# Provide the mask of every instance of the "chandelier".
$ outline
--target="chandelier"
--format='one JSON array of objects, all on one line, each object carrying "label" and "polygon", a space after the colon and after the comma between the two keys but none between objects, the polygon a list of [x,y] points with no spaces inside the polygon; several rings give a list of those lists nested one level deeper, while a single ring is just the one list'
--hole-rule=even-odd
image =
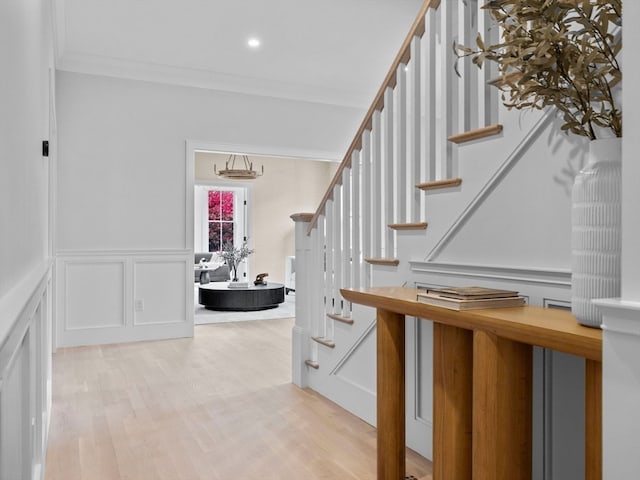
[{"label": "chandelier", "polygon": [[[249,160],[247,155],[241,155],[231,154],[227,160],[224,169],[218,171],[216,166],[214,163],[214,173],[223,178],[239,180],[255,179],[264,174],[264,166],[261,167],[261,172],[259,173],[253,169],[253,165]],[[241,158],[244,168],[237,168],[235,164],[237,157]]]}]

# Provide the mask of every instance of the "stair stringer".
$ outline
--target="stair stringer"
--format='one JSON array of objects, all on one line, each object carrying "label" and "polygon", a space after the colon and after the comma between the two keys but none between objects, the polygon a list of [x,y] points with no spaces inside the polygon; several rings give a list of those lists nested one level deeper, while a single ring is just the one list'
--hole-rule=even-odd
[{"label": "stair stringer", "polygon": [[457,146],[458,160],[458,175],[462,180],[462,184],[454,188],[425,192],[425,212],[423,220],[429,224],[423,235],[407,235],[403,232],[398,232],[397,258],[402,262],[412,260],[425,260],[434,255],[434,251],[440,248],[440,244],[455,233],[461,222],[472,214],[478,203],[482,201],[520,159],[531,145],[538,142],[546,127],[556,119],[557,115],[553,110],[525,112],[509,111],[505,108],[500,108],[500,122],[504,127],[501,135],[482,139]]},{"label": "stair stringer", "polygon": [[309,387],[331,400],[368,423],[375,427],[376,421],[375,400],[376,396],[375,369],[376,313],[375,309],[359,305],[354,305],[351,315],[354,320],[352,325],[336,322],[334,332],[335,348],[331,349],[319,347],[317,361],[319,365],[319,369],[309,369]]}]

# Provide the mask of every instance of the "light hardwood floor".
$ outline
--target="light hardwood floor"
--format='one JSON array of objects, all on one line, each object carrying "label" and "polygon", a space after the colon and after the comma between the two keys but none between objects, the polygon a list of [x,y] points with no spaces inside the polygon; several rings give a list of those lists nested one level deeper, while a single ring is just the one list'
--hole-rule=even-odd
[{"label": "light hardwood floor", "polygon": [[[375,429],[311,390],[300,389],[290,383],[291,319],[196,326],[195,338],[103,346],[60,349],[53,357],[53,407],[46,467],[46,480],[195,480],[376,479]],[[407,451],[407,474],[422,479],[431,479],[431,463],[413,452]]]}]

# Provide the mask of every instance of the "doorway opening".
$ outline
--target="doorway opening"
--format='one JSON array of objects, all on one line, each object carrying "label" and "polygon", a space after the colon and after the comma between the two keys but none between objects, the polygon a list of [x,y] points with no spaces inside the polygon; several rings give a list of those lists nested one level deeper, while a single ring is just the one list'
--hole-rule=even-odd
[{"label": "doorway opening", "polygon": [[[212,253],[215,258],[225,245],[229,244],[237,248],[248,242],[247,227],[247,187],[234,187],[226,185],[195,185],[194,196],[194,253]],[[248,271],[244,261],[239,268],[239,275],[246,278]]]}]

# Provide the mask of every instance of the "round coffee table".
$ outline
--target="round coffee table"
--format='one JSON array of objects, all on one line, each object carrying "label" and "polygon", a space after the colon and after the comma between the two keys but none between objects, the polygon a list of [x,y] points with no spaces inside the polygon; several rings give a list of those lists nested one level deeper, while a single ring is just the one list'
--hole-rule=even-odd
[{"label": "round coffee table", "polygon": [[268,283],[265,285],[256,285],[251,284],[246,288],[229,288],[228,282],[214,282],[199,286],[199,303],[207,309],[213,310],[230,311],[250,311],[263,310],[277,307],[279,304],[284,302],[284,285],[277,283]]}]

